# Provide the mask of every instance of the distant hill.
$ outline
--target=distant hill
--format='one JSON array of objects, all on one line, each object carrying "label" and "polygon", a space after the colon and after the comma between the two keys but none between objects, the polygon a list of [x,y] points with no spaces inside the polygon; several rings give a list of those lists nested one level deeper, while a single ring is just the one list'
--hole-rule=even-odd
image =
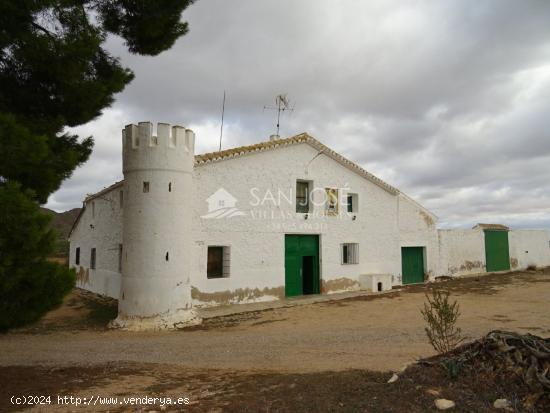
[{"label": "distant hill", "polygon": [[75,220],[80,212],[81,208],[76,208],[63,212],[58,213],[58,212],[45,208],[41,208],[42,211],[47,214],[52,216],[51,227],[55,230],[58,235],[58,240],[55,253],[55,257],[62,258],[67,257],[69,245],[68,240],[69,233]]}]

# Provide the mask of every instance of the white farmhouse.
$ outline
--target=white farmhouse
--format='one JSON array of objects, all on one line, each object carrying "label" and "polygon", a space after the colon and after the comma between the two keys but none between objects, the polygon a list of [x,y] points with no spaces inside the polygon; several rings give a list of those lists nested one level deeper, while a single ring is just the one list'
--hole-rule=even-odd
[{"label": "white farmhouse", "polygon": [[397,285],[423,282],[439,275],[455,275],[550,265],[547,231],[509,231],[506,227],[480,226],[470,230],[436,230],[436,216],[409,197],[305,133],[286,139],[272,138],[267,142],[201,155],[194,155],[194,132],[182,127],[158,123],[156,136],[151,123],[144,122],[128,126],[123,130],[123,164],[124,180],[88,197],[70,235],[70,265],[78,270],[78,287],[119,299],[119,315],[114,324],[126,328],[173,328],[200,322],[194,307],[275,300],[306,294],[321,294],[360,289],[385,290]]}]

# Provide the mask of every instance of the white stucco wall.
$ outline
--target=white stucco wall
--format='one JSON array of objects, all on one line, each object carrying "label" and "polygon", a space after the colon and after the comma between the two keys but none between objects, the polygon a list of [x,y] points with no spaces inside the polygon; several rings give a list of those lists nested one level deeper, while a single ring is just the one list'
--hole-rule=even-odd
[{"label": "white stucco wall", "polygon": [[[432,279],[437,275],[438,257],[438,237],[436,227],[437,217],[430,213],[404,194],[400,194],[398,198],[400,247],[424,247],[424,258],[425,272],[428,279]],[[401,267],[399,267],[399,276],[401,282]]]},{"label": "white stucco wall", "polygon": [[509,233],[509,240],[510,256],[514,269],[524,269],[530,266],[542,267],[543,266],[550,266],[550,254],[549,235],[548,231],[542,230],[514,230]]},{"label": "white stucco wall", "polygon": [[[397,214],[397,197],[346,168],[307,144],[300,144],[195,167],[195,191],[197,200],[194,211],[195,239],[194,269],[192,273],[192,284],[194,288],[195,306],[217,301],[272,299],[284,294],[285,275],[284,270],[284,234],[318,234],[320,238],[321,277],[324,293],[359,288],[359,274],[380,273],[400,274],[400,256]],[[314,206],[307,220],[295,210],[295,192],[296,180],[308,180],[317,188],[341,188],[340,192],[358,193],[358,213],[348,213],[341,205],[338,217],[325,215],[323,206]],[[207,245],[231,246],[231,277],[220,279],[207,279],[206,275]],[[209,213],[206,199],[222,187],[238,200],[235,207],[246,215],[220,219],[200,218]],[[346,265],[341,264],[341,243],[359,243],[359,264]],[[313,195],[314,202],[320,204],[325,197],[321,190]]]},{"label": "white stucco wall", "polygon": [[[78,223],[71,234],[70,239],[70,248],[69,265],[77,270],[77,282],[76,286],[100,294],[118,299],[120,288],[120,273],[118,269],[119,257],[119,246],[122,242],[122,210],[120,206],[119,193],[123,187],[118,187],[107,193],[95,198],[86,204]],[[91,248],[96,248],[96,270],[90,269]],[[80,265],[76,266],[75,259],[76,247],[80,247]]]},{"label": "white stucco wall", "polygon": [[[452,230],[439,230],[439,275],[448,275],[455,276],[485,272],[486,263],[484,233],[482,229],[461,230],[457,228]],[[542,267],[550,265],[549,233],[544,230],[513,230],[508,232],[509,247],[511,270],[523,270],[530,266]]]},{"label": "white stucco wall", "polygon": [[[353,172],[306,144],[302,144],[195,167],[193,179],[194,193],[189,195],[195,200],[193,211],[193,252],[191,260],[191,284],[195,293],[194,303],[200,305],[277,299],[284,295],[284,234],[317,234],[320,238],[320,274],[323,292],[332,292],[359,288],[359,274],[393,274],[395,283],[399,283],[401,264],[397,197]],[[123,188],[119,186],[89,202],[71,236],[71,265],[74,265],[74,253],[76,246],[81,248],[81,266],[78,286],[102,294],[118,298],[120,289],[120,275],[118,271],[118,246],[122,241],[122,217],[119,201],[119,193]],[[308,180],[321,190],[313,195],[314,202],[321,204],[325,196],[323,190],[326,186],[339,188],[341,200],[348,192],[358,194],[358,212],[349,214],[341,204],[338,216],[325,216],[324,206],[314,206],[307,220],[295,211],[295,187],[297,178]],[[200,217],[209,213],[206,199],[220,188],[226,188],[238,201],[236,207],[247,215],[221,219],[205,219]],[[207,248],[210,244],[231,247],[230,274],[228,278],[206,279]],[[346,265],[341,264],[341,243],[359,243],[359,264]],[[400,222],[408,228],[404,243],[420,236],[423,225],[407,224],[408,220],[425,220],[416,213],[402,215]],[[90,248],[97,247],[97,270],[89,270]],[[96,212],[92,218],[91,201]],[[253,205],[260,199],[260,205]]]},{"label": "white stucco wall", "polygon": [[123,250],[122,275],[117,319],[113,324],[127,329],[156,328],[173,328],[177,326],[195,324],[200,321],[192,309],[190,282],[190,265],[192,244],[192,206],[195,201],[193,194],[194,145],[195,137],[192,131],[181,126],[158,123],[155,128],[151,122],[141,122],[137,125],[127,125],[123,131],[123,163],[125,204],[123,208]]},{"label": "white stucco wall", "polygon": [[[401,283],[401,247],[424,246],[426,271],[429,278],[441,275],[462,275],[485,271],[484,235],[482,230],[436,230],[436,217],[404,194],[395,195],[362,177],[306,143],[303,143],[195,166],[188,196],[193,205],[177,213],[191,214],[190,285],[193,305],[201,306],[271,300],[284,297],[285,275],[285,234],[317,234],[320,240],[320,267],[321,289],[323,293],[359,289],[364,275],[390,274],[394,285]],[[71,235],[70,265],[75,267],[75,248],[81,248],[78,287],[119,299],[121,281],[119,270],[119,246],[122,242],[122,212],[119,195],[124,186],[118,185],[88,201],[84,211]],[[550,265],[550,250],[548,246],[548,233],[544,231],[512,231],[509,236],[511,259],[517,259],[517,268],[525,268],[529,265]],[[209,245],[230,247],[230,269],[228,278],[207,279],[207,251]],[[337,216],[327,216],[323,202],[325,197],[324,188],[338,188],[341,201],[345,200],[348,193],[358,194],[358,212],[348,213],[342,201]],[[234,216],[222,218],[209,217],[208,198],[222,187],[235,198]],[[307,180],[320,191],[314,193],[312,209],[308,215],[296,213],[295,194],[297,180]],[[357,264],[341,264],[341,243],[358,243],[359,259]],[[97,250],[95,271],[89,268],[90,251],[94,246]]]},{"label": "white stucco wall", "polygon": [[439,258],[438,275],[447,276],[456,276],[470,274],[480,273],[485,271],[485,253],[484,234],[482,230],[471,230],[454,229],[450,230],[438,230],[439,242]]}]

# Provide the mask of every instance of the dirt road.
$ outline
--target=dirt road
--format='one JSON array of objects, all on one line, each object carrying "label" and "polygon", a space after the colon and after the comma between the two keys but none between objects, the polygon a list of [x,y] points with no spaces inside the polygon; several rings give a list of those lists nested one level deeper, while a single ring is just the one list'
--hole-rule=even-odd
[{"label": "dirt road", "polygon": [[[354,368],[384,371],[399,369],[403,364],[416,358],[431,355],[432,351],[425,337],[420,310],[424,301],[425,286],[413,286],[406,291],[378,297],[373,296],[231,316],[207,321],[203,327],[186,331],[159,333],[138,333],[90,329],[60,331],[52,327],[32,329],[0,336],[0,365],[35,365],[66,366],[98,364],[122,361],[173,364],[194,369],[206,369],[263,370],[293,372],[339,370]],[[524,273],[512,275],[495,275],[450,281],[439,285],[449,288],[460,303],[462,313],[460,324],[467,336],[476,338],[493,329],[509,329],[546,336],[550,334],[550,275],[541,273]]]},{"label": "dirt road", "polygon": [[[437,390],[441,397],[453,398],[460,402],[455,411],[492,411],[492,401],[503,395],[493,385],[473,396],[471,380],[438,387],[445,379],[444,372],[415,370],[391,386],[385,383],[393,371],[399,370],[406,362],[433,354],[424,334],[420,309],[424,303],[427,286],[411,286],[402,291],[379,296],[364,296],[335,301],[208,319],[201,327],[175,332],[137,333],[105,330],[106,321],[117,312],[111,301],[91,300],[83,293],[73,294],[62,307],[34,326],[0,336],[0,411],[17,411],[22,409],[7,402],[12,394],[144,395],[179,396],[189,397],[191,406],[170,406],[167,411],[369,411],[421,412],[433,410],[433,395],[424,391]],[[435,284],[448,290],[460,303],[462,314],[459,323],[467,337],[478,338],[494,328],[550,336],[550,269],[543,272],[501,274],[459,279]],[[142,411],[122,406],[56,406],[37,406],[29,411]]]}]

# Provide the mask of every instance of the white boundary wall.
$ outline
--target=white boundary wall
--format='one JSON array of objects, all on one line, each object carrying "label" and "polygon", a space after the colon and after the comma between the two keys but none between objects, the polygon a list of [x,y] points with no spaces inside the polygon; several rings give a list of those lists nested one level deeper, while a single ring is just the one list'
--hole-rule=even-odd
[{"label": "white boundary wall", "polygon": [[484,234],[482,230],[472,230],[453,229],[449,230],[438,230],[439,248],[439,260],[438,275],[451,276],[464,275],[485,272],[485,255]]},{"label": "white boundary wall", "polygon": [[[438,230],[439,240],[439,275],[455,276],[486,272],[484,231],[480,229],[465,230],[453,229],[451,230]],[[511,270],[524,270],[530,266],[541,267],[550,266],[550,256],[549,233],[545,230],[513,230],[508,232],[509,247]]]},{"label": "white boundary wall", "polygon": [[543,266],[550,266],[550,256],[549,233],[543,230],[518,230],[509,232],[509,239],[510,257],[513,269],[525,269],[530,266],[542,267]]}]

